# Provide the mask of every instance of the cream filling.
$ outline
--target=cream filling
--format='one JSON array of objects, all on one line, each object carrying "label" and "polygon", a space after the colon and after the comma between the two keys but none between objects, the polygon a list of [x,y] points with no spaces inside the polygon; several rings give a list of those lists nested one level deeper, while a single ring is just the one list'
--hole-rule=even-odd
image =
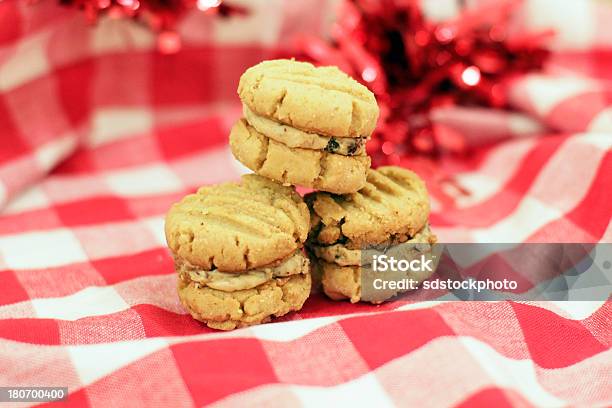
[{"label": "cream filling", "polygon": [[293,255],[283,262],[278,265],[253,269],[240,273],[229,273],[216,270],[207,271],[200,269],[196,266],[184,262],[180,265],[179,272],[182,276],[200,285],[227,292],[231,292],[249,289],[256,287],[274,278],[281,278],[302,273],[308,273],[309,267],[309,261],[299,249]]},{"label": "cream filling", "polygon": [[337,244],[326,246],[313,245],[310,247],[316,257],[330,263],[334,263],[341,266],[357,266],[362,265],[362,260],[372,259],[373,255],[380,254],[383,250],[387,255],[392,255],[397,259],[406,259],[410,253],[416,250],[420,252],[429,252],[433,237],[427,224],[423,229],[416,234],[413,238],[403,243],[392,245],[388,242],[374,246],[361,249],[348,249],[344,244]]},{"label": "cream filling", "polygon": [[285,145],[292,148],[301,148],[315,150],[324,150],[335,154],[339,154],[347,156],[356,156],[365,154],[365,146],[367,137],[331,137],[307,132],[288,126],[258,115],[257,115],[244,104],[243,111],[244,116],[248,123],[260,133]]}]

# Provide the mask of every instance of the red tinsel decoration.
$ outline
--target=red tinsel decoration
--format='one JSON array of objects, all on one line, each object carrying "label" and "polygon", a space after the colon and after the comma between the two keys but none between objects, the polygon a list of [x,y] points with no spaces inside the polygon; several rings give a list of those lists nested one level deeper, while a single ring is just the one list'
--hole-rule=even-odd
[{"label": "red tinsel decoration", "polygon": [[247,12],[244,8],[223,3],[222,0],[58,0],[62,5],[83,10],[89,22],[94,23],[102,16],[107,15],[113,18],[130,18],[146,24],[158,33],[158,48],[160,52],[168,54],[174,53],[180,50],[181,44],[180,36],[173,30],[177,22],[188,10],[195,8],[205,13],[222,17],[238,14],[242,15]]},{"label": "red tinsel decoration", "polygon": [[430,122],[428,113],[433,108],[451,105],[477,105],[501,108],[506,106],[504,83],[516,75],[541,68],[549,52],[543,46],[543,41],[550,32],[520,37],[511,32],[510,19],[512,13],[521,2],[513,0],[484,2],[476,8],[465,9],[453,20],[436,24],[426,19],[417,0],[353,0],[344,2],[333,30],[331,44],[313,36],[300,39],[300,46],[307,58],[324,65],[336,65],[362,81],[376,94],[381,110],[381,116],[377,130],[368,144],[368,150],[375,164],[397,164],[416,154],[434,157],[444,152],[465,152],[465,144],[461,135],[449,128],[441,127]]}]

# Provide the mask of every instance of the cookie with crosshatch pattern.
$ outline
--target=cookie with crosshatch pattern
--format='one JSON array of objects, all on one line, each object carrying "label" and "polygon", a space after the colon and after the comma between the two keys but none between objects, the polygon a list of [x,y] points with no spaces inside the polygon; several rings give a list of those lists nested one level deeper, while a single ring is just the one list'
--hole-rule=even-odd
[{"label": "cookie with crosshatch pattern", "polygon": [[[416,245],[427,247],[436,242],[436,237],[430,230],[428,225],[429,209],[429,200],[425,184],[413,171],[394,166],[388,166],[368,171],[366,185],[356,193],[340,195],[336,195],[324,192],[313,192],[304,197],[311,211],[311,229],[307,243],[316,280],[321,282],[324,292],[333,299],[350,299],[353,303],[362,299],[363,254],[379,250],[409,250]],[[422,281],[427,275],[414,276],[415,280]]]},{"label": "cookie with crosshatch pattern", "polygon": [[311,64],[292,60],[273,60],[263,62],[248,69],[241,77],[238,92],[243,105],[244,117],[235,124],[230,135],[230,143],[234,156],[246,166],[257,173],[285,184],[293,184],[336,193],[355,192],[365,184],[366,173],[371,161],[365,150],[365,144],[375,127],[379,112],[375,97],[368,89],[335,67],[315,67]]},{"label": "cookie with crosshatch pattern", "polygon": [[166,217],[165,228],[166,240],[174,258],[179,278],[178,292],[180,300],[193,317],[216,329],[230,329],[265,322],[294,310],[299,310],[310,293],[311,282],[309,261],[301,251],[309,229],[309,212],[301,197],[293,189],[257,175],[244,175],[241,181],[203,187],[172,206]]}]

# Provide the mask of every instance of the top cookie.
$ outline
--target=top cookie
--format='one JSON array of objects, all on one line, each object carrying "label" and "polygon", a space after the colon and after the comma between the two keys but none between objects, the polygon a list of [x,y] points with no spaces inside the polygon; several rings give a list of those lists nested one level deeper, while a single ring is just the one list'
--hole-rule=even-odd
[{"label": "top cookie", "polygon": [[309,212],[304,202],[292,187],[283,186],[271,180],[252,174],[242,176],[241,183],[228,183],[200,188],[197,193],[188,195],[172,206],[166,217],[165,229],[166,239],[174,256],[206,270],[216,269],[225,272],[238,272],[267,265],[285,258],[301,247],[307,236],[309,225]]},{"label": "top cookie", "polygon": [[366,186],[354,194],[337,195],[321,192],[310,193],[305,198],[311,210],[313,225],[310,238],[315,244],[328,245],[341,243],[350,249],[358,249],[395,239],[402,235],[412,237],[426,225],[429,214],[429,198],[423,181],[413,172],[399,167],[389,166],[368,170]]},{"label": "top cookie", "polygon": [[308,132],[337,137],[368,137],[375,127],[379,112],[375,97],[367,88],[334,66],[315,68],[312,64],[290,60],[272,60],[265,61],[250,68],[241,76],[238,89],[238,93],[243,103],[256,114],[296,128]]}]

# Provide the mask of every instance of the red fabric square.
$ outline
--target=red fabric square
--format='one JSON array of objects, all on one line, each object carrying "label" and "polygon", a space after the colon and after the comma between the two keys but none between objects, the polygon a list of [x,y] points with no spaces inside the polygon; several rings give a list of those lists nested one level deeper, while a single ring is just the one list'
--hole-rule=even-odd
[{"label": "red fabric square", "polygon": [[549,310],[526,304],[511,303],[521,326],[525,340],[533,361],[541,367],[554,369],[570,366],[609,349],[599,342],[591,332],[579,321],[564,318]]},{"label": "red fabric square", "polygon": [[5,1],[0,3],[0,21],[9,22],[0,26],[0,46],[10,45],[20,38],[22,27],[22,19],[18,10],[19,6],[18,2],[9,2]]},{"label": "red fabric square", "polygon": [[61,227],[61,223],[55,211],[51,208],[43,208],[29,211],[26,211],[15,214],[9,214],[0,216],[0,234],[12,234],[23,233],[27,231],[38,230],[47,230]]},{"label": "red fabric square", "polygon": [[172,204],[181,200],[184,196],[193,191],[187,190],[176,192],[177,193],[157,194],[153,196],[135,197],[131,197],[126,203],[134,215],[139,218],[146,218],[166,213],[170,208]]},{"label": "red fabric square", "polygon": [[17,278],[13,271],[0,271],[0,276],[1,286],[2,290],[0,290],[0,305],[10,304],[28,300],[29,296]]},{"label": "red fabric square", "polygon": [[94,268],[100,273],[109,285],[143,276],[161,275],[170,273],[174,271],[173,263],[172,259],[165,248],[159,248],[153,250],[145,251],[138,254],[114,257],[91,261]]},{"label": "red fabric square", "polygon": [[153,102],[156,106],[173,105],[183,105],[191,103],[199,104],[223,101],[238,101],[236,90],[240,76],[248,67],[259,62],[265,57],[266,53],[262,48],[256,45],[244,45],[240,46],[225,46],[221,53],[218,47],[207,47],[203,46],[196,49],[183,49],[180,53],[173,55],[153,54],[152,79],[155,86],[152,90],[153,94]]},{"label": "red fabric square", "polygon": [[151,54],[147,52],[140,52],[133,49],[128,52],[120,52],[106,53],[95,58],[95,80],[92,87],[92,96],[94,105],[98,107],[113,107],[122,106],[145,107],[150,105],[150,94],[153,88],[157,88],[160,84],[151,84]]},{"label": "red fabric square", "polygon": [[0,93],[0,164],[6,161],[17,157],[30,151],[31,149],[20,133],[12,118],[11,112]]},{"label": "red fabric square", "polygon": [[96,168],[102,171],[115,170],[154,163],[161,163],[161,156],[155,139],[148,133],[140,135],[121,138],[97,147],[96,149],[92,151],[91,158]]},{"label": "red fabric square", "polygon": [[[454,334],[453,330],[448,326],[438,313],[432,310],[416,310],[412,311],[394,312],[350,318],[341,321],[340,324],[352,342],[354,346],[372,369],[379,367],[396,358],[407,354],[434,339],[441,336]],[[396,333],[410,333],[403,336]],[[418,328],[418,330],[409,330],[412,328]]]},{"label": "red fabric square", "polygon": [[24,343],[52,345],[60,345],[60,339],[58,321],[50,319],[27,318],[29,319],[0,319],[0,338],[8,339]]},{"label": "red fabric square", "polygon": [[272,367],[260,342],[255,339],[226,338],[222,340],[204,341],[173,345],[171,348],[183,378],[197,406],[202,406],[232,394],[250,389],[257,386],[278,381]]},{"label": "red fabric square", "polygon": [[[226,143],[228,139],[228,135],[221,123],[221,118],[216,117],[212,117],[195,123],[178,127],[165,128],[157,132],[156,136],[162,153],[165,157],[172,159],[191,154],[199,150],[202,150],[218,144]],[[178,133],[182,137],[177,137]]]},{"label": "red fabric square", "polygon": [[165,310],[155,306],[146,304],[132,306],[132,310],[136,311],[140,316],[147,338],[155,337],[174,336],[181,336],[199,334],[206,332],[214,332],[214,330],[210,329],[187,314],[179,314]]},{"label": "red fabric square", "polygon": [[85,173],[92,173],[96,170],[96,166],[92,156],[94,152],[82,149],[79,149],[57,165],[53,171],[54,174]]},{"label": "red fabric square", "polygon": [[518,406],[522,406],[527,407],[533,405],[527,401],[518,393],[513,390],[507,390],[499,388],[487,388],[473,394],[456,406],[456,408],[488,407],[505,408],[510,408]]},{"label": "red fabric square", "polygon": [[134,218],[124,200],[116,197],[96,197],[88,199],[56,205],[55,209],[63,224],[67,226],[73,226],[109,222],[130,220]]},{"label": "red fabric square", "polygon": [[87,396],[87,391],[86,387],[74,392],[69,394],[67,399],[63,401],[59,402],[50,402],[39,405],[36,406],[39,408],[57,408],[58,406],[64,408],[69,408],[73,407],[82,408],[86,408],[91,407],[90,403]]},{"label": "red fabric square", "polygon": [[63,107],[66,117],[76,126],[80,125],[90,114],[92,105],[91,98],[91,85],[94,72],[94,65],[91,60],[86,60],[74,65],[69,66],[57,71],[56,78],[57,78],[58,96]]},{"label": "red fabric square", "polygon": [[[202,75],[203,72],[213,73],[209,66],[214,62],[215,48],[203,48],[196,50],[187,50],[183,49],[179,55],[169,55],[155,54],[152,59],[152,81],[156,85],[152,88],[154,105],[169,105],[174,104],[183,105],[187,103],[207,103],[215,100],[218,87],[212,79],[212,75]],[[180,71],[180,79],[175,75]]]}]

